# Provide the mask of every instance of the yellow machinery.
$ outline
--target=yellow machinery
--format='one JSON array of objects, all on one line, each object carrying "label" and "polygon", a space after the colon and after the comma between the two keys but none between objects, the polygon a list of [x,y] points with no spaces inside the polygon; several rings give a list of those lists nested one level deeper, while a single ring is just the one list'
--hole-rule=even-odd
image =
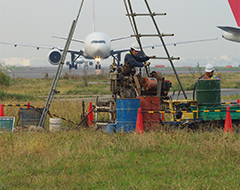
[{"label": "yellow machinery", "polygon": [[[171,121],[175,121],[192,120],[190,119],[198,118],[198,102],[195,100],[165,100],[164,103],[168,105],[168,108],[170,112],[170,119]],[[197,109],[193,111],[189,108],[195,107]]]}]

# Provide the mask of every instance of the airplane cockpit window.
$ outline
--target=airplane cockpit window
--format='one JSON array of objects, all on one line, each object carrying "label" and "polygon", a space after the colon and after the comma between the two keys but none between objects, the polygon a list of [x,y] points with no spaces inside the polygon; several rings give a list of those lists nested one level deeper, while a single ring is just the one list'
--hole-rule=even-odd
[{"label": "airplane cockpit window", "polygon": [[98,41],[97,40],[93,40],[92,42],[91,40],[91,44],[96,43],[106,44],[106,41],[102,40]]}]

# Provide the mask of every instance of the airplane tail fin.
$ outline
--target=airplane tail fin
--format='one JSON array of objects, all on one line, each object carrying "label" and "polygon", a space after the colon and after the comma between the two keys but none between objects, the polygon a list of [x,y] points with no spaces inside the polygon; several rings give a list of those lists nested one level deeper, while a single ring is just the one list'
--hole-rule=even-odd
[{"label": "airplane tail fin", "polygon": [[93,32],[95,32],[95,1],[93,0],[93,11],[92,15],[93,23]]},{"label": "airplane tail fin", "polygon": [[240,0],[228,0],[230,6],[236,21],[237,25],[240,26]]}]

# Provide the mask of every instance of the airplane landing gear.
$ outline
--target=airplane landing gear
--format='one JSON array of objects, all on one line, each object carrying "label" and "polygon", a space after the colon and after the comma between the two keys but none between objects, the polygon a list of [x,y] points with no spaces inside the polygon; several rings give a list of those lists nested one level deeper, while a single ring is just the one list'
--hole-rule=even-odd
[{"label": "airplane landing gear", "polygon": [[101,66],[98,62],[95,66],[95,74],[98,74],[96,75],[101,74]]}]

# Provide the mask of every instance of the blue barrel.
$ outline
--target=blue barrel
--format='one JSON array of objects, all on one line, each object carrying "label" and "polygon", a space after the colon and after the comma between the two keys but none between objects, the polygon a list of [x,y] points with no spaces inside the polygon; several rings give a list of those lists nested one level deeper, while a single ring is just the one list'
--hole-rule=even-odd
[{"label": "blue barrel", "polygon": [[114,133],[116,132],[116,124],[114,123],[108,123],[107,125],[102,127],[102,130],[103,132]]},{"label": "blue barrel", "polygon": [[137,118],[138,113],[138,109],[140,106],[140,99],[117,99],[116,104],[116,119],[117,117],[116,128],[117,132],[133,132],[135,131]]}]

